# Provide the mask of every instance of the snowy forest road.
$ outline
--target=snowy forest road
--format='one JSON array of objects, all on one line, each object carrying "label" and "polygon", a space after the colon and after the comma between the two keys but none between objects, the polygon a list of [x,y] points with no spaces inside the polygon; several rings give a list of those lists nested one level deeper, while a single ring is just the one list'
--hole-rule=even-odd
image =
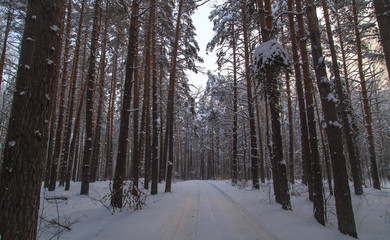
[{"label": "snowy forest road", "polygon": [[[130,213],[126,212],[120,213],[121,217],[115,221],[102,223],[101,230],[84,239],[134,239],[141,240],[145,239],[172,240],[227,240],[231,239],[248,240],[256,239],[263,240],[276,239],[272,234],[267,232],[255,218],[246,210],[210,181],[186,181],[175,185],[172,193],[164,193],[149,197],[151,202],[144,209]],[[91,227],[96,229],[96,225]]]},{"label": "snowy forest road", "polygon": [[199,181],[192,181],[185,198],[173,217],[164,223],[164,227],[158,239],[213,239],[217,240],[238,239],[276,239],[264,230],[264,229],[245,209],[235,202],[221,190],[211,182]]}]

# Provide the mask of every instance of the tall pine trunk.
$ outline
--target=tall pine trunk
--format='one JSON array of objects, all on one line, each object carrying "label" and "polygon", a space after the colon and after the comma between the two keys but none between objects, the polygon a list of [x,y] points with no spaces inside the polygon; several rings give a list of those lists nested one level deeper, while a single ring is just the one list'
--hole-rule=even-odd
[{"label": "tall pine trunk", "polygon": [[363,60],[361,42],[360,34],[358,24],[357,9],[356,0],[352,0],[353,13],[354,21],[354,25],[356,41],[358,60],[357,58],[358,64],[359,76],[361,89],[363,100],[363,105],[365,125],[368,137],[369,153],[370,162],[371,166],[371,174],[373,182],[373,188],[381,190],[380,184],[377,166],[376,159],[375,146],[373,132],[372,123],[371,108],[369,104],[369,100],[367,86],[364,74],[363,64]]},{"label": "tall pine trunk", "polygon": [[[123,186],[126,172],[126,168],[127,150],[129,142],[129,126],[131,102],[131,96],[133,76],[134,68],[135,68],[134,63],[136,57],[137,51],[136,53],[138,38],[138,22],[139,4],[138,0],[134,0],[132,4],[132,10],[130,27],[129,32],[129,40],[127,56],[125,81],[122,105],[122,108],[120,116],[120,127],[119,142],[117,160],[115,171],[114,181],[113,188],[113,194],[111,200],[111,206],[121,208],[122,206]],[[139,159],[133,159],[133,169],[138,167],[136,161]],[[133,184],[137,184],[134,181],[134,175],[133,178]]]},{"label": "tall pine trunk", "polygon": [[360,169],[360,163],[358,151],[356,144],[353,138],[354,134],[350,122],[353,118],[352,107],[349,101],[349,96],[347,96],[342,84],[342,81],[337,59],[337,55],[333,38],[333,33],[331,27],[330,17],[329,16],[327,2],[326,0],[322,0],[322,4],[326,23],[326,27],[329,45],[331,53],[332,63],[332,68],[335,79],[335,83],[337,96],[339,100],[340,113],[343,125],[344,135],[346,139],[346,143],[351,167],[352,175],[354,183],[355,194],[360,196],[363,192]]},{"label": "tall pine trunk", "polygon": [[59,71],[57,67],[60,63],[60,52],[62,40],[58,30],[64,15],[65,1],[37,0],[39,1],[28,1],[27,10],[22,41],[14,94],[7,134],[3,155],[3,163],[0,176],[0,234],[3,240],[37,239],[37,225],[40,200],[41,180],[43,169],[48,137],[47,132],[48,121],[55,102],[54,94],[57,88],[56,77]]},{"label": "tall pine trunk", "polygon": [[259,174],[258,157],[259,159],[257,147],[256,129],[254,113],[252,91],[252,87],[250,70],[249,53],[249,45],[247,23],[247,14],[245,7],[244,5],[241,10],[242,12],[243,33],[244,37],[244,45],[245,53],[244,57],[245,59],[245,73],[247,93],[248,111],[249,120],[250,128],[250,135],[251,157],[250,155],[251,162],[252,184],[255,189],[260,189],[259,180]]},{"label": "tall pine trunk", "polygon": [[157,45],[156,40],[156,29],[155,25],[156,19],[156,0],[150,0],[151,7],[150,11],[150,15],[152,28],[152,42],[151,46],[152,54],[152,143],[151,150],[152,160],[152,164],[151,181],[152,179],[151,188],[151,194],[153,195],[157,194],[158,190],[158,175],[159,171],[158,160],[158,129],[158,105],[157,78],[158,74],[157,69],[157,53],[156,49]]},{"label": "tall pine trunk", "polygon": [[173,171],[173,158],[174,160],[173,151],[173,132],[174,122],[175,88],[177,68],[177,60],[179,44],[180,35],[181,15],[182,17],[183,0],[180,0],[178,10],[175,33],[175,40],[174,45],[172,51],[173,52],[172,57],[172,67],[169,80],[168,100],[167,111],[167,122],[166,129],[167,133],[165,139],[165,146],[168,146],[168,152],[163,154],[167,157],[168,163],[166,181],[165,192],[171,192],[171,186]]},{"label": "tall pine trunk", "polygon": [[[233,186],[237,184],[238,176],[238,143],[238,132],[237,134],[238,126],[238,106],[237,79],[237,66],[236,39],[233,37],[232,41],[233,55],[233,109],[233,130],[232,128],[233,136],[232,158],[232,182]],[[232,24],[232,34],[235,35],[234,26],[234,24]]]},{"label": "tall pine trunk", "polygon": [[334,193],[336,204],[336,210],[338,222],[338,227],[341,232],[357,238],[356,229],[352,207],[351,197],[348,182],[348,177],[345,158],[343,150],[342,133],[338,121],[336,107],[334,99],[332,97],[332,92],[330,82],[327,76],[325,63],[322,50],[319,26],[315,5],[313,0],[306,0],[307,8],[307,12],[312,50],[312,55],[317,82],[320,94],[321,102],[325,120],[327,133],[329,141],[329,146],[331,154],[332,165],[333,169],[335,186]]},{"label": "tall pine trunk", "polygon": [[68,182],[68,178],[70,182],[70,180],[73,163],[69,158],[71,141],[73,128],[72,128],[74,121],[75,105],[76,97],[77,79],[79,63],[79,59],[81,43],[82,26],[84,15],[85,4],[86,0],[83,0],[81,4],[79,23],[77,32],[75,50],[74,52],[73,63],[70,82],[72,87],[71,89],[71,93],[68,106],[69,106],[68,111],[67,125],[66,134],[64,141],[64,146],[63,157],[67,162],[67,167],[65,181],[65,190],[69,190],[70,186]]},{"label": "tall pine trunk", "polygon": [[93,25],[91,40],[90,53],[88,64],[88,72],[87,76],[88,82],[86,96],[86,120],[85,124],[86,134],[85,138],[83,159],[82,168],[82,180],[80,194],[83,195],[88,195],[89,191],[90,173],[90,167],[92,155],[93,145],[94,105],[94,92],[96,77],[96,63],[97,53],[99,34],[100,16],[101,0],[95,0],[94,10]]}]

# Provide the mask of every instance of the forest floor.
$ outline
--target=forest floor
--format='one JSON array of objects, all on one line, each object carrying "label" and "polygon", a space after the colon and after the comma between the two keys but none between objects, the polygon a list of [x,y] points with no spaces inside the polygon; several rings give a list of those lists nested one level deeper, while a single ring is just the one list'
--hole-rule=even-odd
[{"label": "forest floor", "polygon": [[[275,202],[271,184],[263,184],[260,190],[255,190],[247,183],[237,187],[232,187],[230,181],[194,181],[180,181],[173,184],[171,193],[164,193],[164,184],[159,185],[159,194],[152,196],[147,193],[146,205],[142,209],[137,211],[126,209],[113,211],[109,206],[109,182],[97,182],[90,185],[90,196],[79,196],[80,183],[73,183],[70,191],[65,192],[62,187],[53,192],[42,191],[41,210],[41,221],[39,227],[39,239],[70,239],[74,240],[93,239],[129,239],[134,240],[153,239],[192,239],[196,240],[261,239],[299,240],[310,239],[354,239],[342,234],[337,230],[337,220],[335,214],[334,199],[327,193],[327,223],[325,227],[316,222],[312,213],[312,205],[308,198],[307,188],[301,184],[290,186],[293,211],[282,210],[280,205]],[[366,188],[363,196],[352,196],[356,223],[359,239],[380,239],[387,240],[390,235],[390,189],[377,190]]]}]

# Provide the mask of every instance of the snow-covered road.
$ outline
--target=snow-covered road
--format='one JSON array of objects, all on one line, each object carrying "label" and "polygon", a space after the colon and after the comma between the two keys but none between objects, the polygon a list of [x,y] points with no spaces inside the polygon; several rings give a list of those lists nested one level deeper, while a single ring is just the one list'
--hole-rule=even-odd
[{"label": "snow-covered road", "polygon": [[[152,202],[148,207],[140,211],[119,213],[120,216],[113,221],[108,222],[107,219],[101,219],[100,224],[96,222],[81,229],[75,229],[71,231],[78,232],[78,237],[84,239],[137,239],[135,240],[148,239],[171,240],[175,239],[180,240],[195,239],[204,240],[208,239],[213,240],[246,239],[262,239],[266,240],[275,238],[269,233],[241,206],[235,202],[212,182],[204,181],[189,181],[184,184],[176,184],[172,193],[165,193],[150,197]],[[94,216],[90,216],[87,218],[94,218]]]},{"label": "snow-covered road", "polygon": [[216,240],[239,239],[274,239],[254,219],[245,209],[235,202],[227,195],[212,183],[201,181],[192,181],[180,206],[174,207],[171,211],[176,213],[172,217],[159,223],[163,225],[157,239],[212,239]]},{"label": "snow-covered road", "polygon": [[[80,183],[73,183],[71,191],[64,191],[63,187],[52,192],[42,191],[41,214],[47,221],[52,219],[65,225],[71,222],[70,231],[60,228],[44,228],[48,225],[40,225],[40,233],[39,240],[56,239],[57,230],[61,231],[60,240],[159,240],[170,239],[215,240],[236,239],[241,240],[262,239],[305,240],[350,240],[354,238],[341,234],[337,229],[334,203],[331,198],[327,201],[328,221],[326,226],[322,226],[315,221],[312,211],[312,204],[308,199],[308,191],[304,185],[298,184],[291,187],[291,196],[293,207],[293,211],[282,210],[280,205],[273,202],[272,184],[263,184],[260,190],[253,190],[250,185],[243,185],[239,188],[231,186],[230,180],[216,181],[179,181],[173,184],[171,193],[164,193],[164,184],[159,184],[159,195],[148,196],[147,205],[140,211],[126,210],[113,214],[101,204],[108,206],[110,199],[104,197],[109,191],[110,182],[97,182],[90,185],[90,196],[79,195]],[[381,240],[387,240],[390,233],[389,223],[390,215],[389,210],[390,190],[386,189],[380,191],[366,188],[364,196],[353,196],[353,201],[359,239],[366,240],[376,239]],[[46,197],[64,197],[68,200],[52,201],[42,200]]]}]

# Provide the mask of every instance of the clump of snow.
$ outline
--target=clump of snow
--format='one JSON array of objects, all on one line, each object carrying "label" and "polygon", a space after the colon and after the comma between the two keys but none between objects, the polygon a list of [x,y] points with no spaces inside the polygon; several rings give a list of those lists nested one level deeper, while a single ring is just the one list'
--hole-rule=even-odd
[{"label": "clump of snow", "polygon": [[7,144],[11,147],[13,147],[17,144],[16,143],[15,141],[11,141]]},{"label": "clump of snow", "polygon": [[272,71],[274,72],[283,68],[288,68],[289,64],[289,57],[288,53],[280,43],[277,40],[273,39],[263,43],[256,48],[253,55],[253,59],[255,70],[256,75],[261,75],[267,72]]},{"label": "clump of snow", "polygon": [[57,25],[54,25],[50,26],[50,28],[51,30],[56,32],[60,30],[60,29]]},{"label": "clump of snow", "polygon": [[329,102],[333,102],[337,104],[338,102],[339,104],[339,99],[336,98],[333,94],[334,93],[329,93],[326,98],[327,101]]}]

